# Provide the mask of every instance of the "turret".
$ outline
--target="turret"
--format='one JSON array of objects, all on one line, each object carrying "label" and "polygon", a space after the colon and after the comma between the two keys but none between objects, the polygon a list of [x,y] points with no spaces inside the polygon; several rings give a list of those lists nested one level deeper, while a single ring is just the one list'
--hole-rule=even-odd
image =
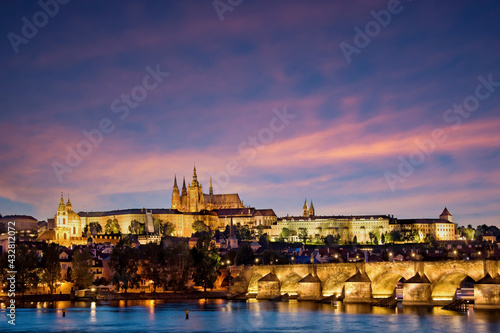
[{"label": "turret", "polygon": [[72,205],[70,201],[69,194],[68,195],[68,199],[66,205],[66,207],[68,211],[72,211],[73,209],[72,210]]},{"label": "turret", "polygon": [[453,218],[451,214],[447,209],[446,206],[440,216],[440,219],[448,220],[449,222],[453,222]]},{"label": "turret", "polygon": [[66,206],[64,202],[63,196],[63,192],[61,192],[61,196],[60,201],[58,208],[58,211],[64,211],[66,208]]},{"label": "turret", "polygon": [[308,216],[308,211],[307,200],[306,198],[304,203],[303,210],[303,216],[306,217]]},{"label": "turret", "polygon": [[210,182],[209,195],[213,195],[213,190],[212,181],[212,177],[210,177]]}]

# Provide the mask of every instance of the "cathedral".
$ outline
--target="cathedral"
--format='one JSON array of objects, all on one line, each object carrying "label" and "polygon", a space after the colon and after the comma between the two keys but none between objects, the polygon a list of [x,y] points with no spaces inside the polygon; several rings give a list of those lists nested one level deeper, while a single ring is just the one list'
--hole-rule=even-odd
[{"label": "cathedral", "polygon": [[183,180],[182,192],[179,191],[176,176],[174,176],[174,182],[171,201],[171,209],[175,209],[181,212],[199,212],[203,210],[232,209],[244,208],[243,204],[238,194],[213,194],[212,180],[210,177],[210,183],[209,194],[203,193],[202,184],[198,182],[196,167],[194,167],[193,174],[193,179],[188,188],[186,186],[185,177]]}]

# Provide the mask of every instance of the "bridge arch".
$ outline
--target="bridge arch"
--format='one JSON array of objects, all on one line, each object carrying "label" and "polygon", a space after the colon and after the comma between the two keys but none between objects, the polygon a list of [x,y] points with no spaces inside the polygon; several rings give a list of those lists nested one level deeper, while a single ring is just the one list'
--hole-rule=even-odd
[{"label": "bridge arch", "polygon": [[248,293],[255,293],[255,295],[258,291],[258,281],[264,276],[258,273],[254,273],[256,274],[253,274],[249,282],[248,287]]},{"label": "bridge arch", "polygon": [[451,272],[453,273],[448,273],[441,275],[437,281],[433,284],[432,294],[431,295],[432,299],[437,301],[442,300],[450,300],[454,299],[456,291],[460,284],[468,275],[464,272]]},{"label": "bridge arch", "polygon": [[324,282],[323,289],[323,296],[341,295],[346,280],[350,278],[353,274],[349,272],[345,273],[339,273],[331,276]]},{"label": "bridge arch", "polygon": [[302,279],[302,277],[296,273],[290,273],[281,283],[281,294],[283,294],[287,293],[291,295],[296,295],[298,292],[298,281]]},{"label": "bridge arch", "polygon": [[401,274],[397,273],[386,273],[378,278],[378,280],[372,283],[372,293],[373,297],[378,298],[382,298],[391,296],[393,294],[398,282],[403,278],[404,278]]}]

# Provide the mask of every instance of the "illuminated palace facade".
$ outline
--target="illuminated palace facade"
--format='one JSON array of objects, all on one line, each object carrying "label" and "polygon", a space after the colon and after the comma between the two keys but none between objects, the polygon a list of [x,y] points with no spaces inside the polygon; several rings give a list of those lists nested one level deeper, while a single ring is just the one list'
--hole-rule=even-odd
[{"label": "illuminated palace facade", "polygon": [[313,238],[320,239],[329,235],[339,235],[342,243],[352,242],[355,236],[358,243],[366,243],[371,241],[370,234],[378,235],[379,241],[381,235],[388,233],[394,230],[405,232],[417,232],[420,239],[422,242],[429,233],[438,241],[456,240],[456,226],[453,222],[452,217],[446,207],[438,219],[397,219],[392,216],[386,215],[317,216],[315,214],[314,207],[312,201],[310,207],[307,206],[307,202],[304,203],[302,216],[289,216],[281,218],[276,224],[272,225],[270,235],[273,240],[277,240],[285,227],[290,231],[289,240],[296,241],[300,240],[301,232],[306,231],[309,238]]},{"label": "illuminated palace facade", "polygon": [[188,188],[184,179],[181,193],[179,190],[176,176],[174,180],[170,209],[129,209],[109,211],[85,212],[74,213],[69,197],[66,204],[61,194],[60,202],[52,226],[39,237],[40,240],[56,242],[67,247],[72,244],[83,244],[87,243],[87,238],[82,237],[82,232],[86,225],[95,222],[99,223],[104,231],[108,220],[117,220],[122,234],[128,234],[131,223],[135,221],[145,225],[145,232],[154,233],[154,221],[160,220],[162,223],[171,222],[175,228],[172,236],[183,237],[189,237],[193,234],[192,224],[196,221],[202,221],[213,230],[223,230],[230,222],[232,217],[235,224],[246,225],[250,227],[261,225],[269,227],[277,221],[277,217],[272,209],[258,209],[251,207],[245,207],[238,194],[214,194],[211,180],[208,194],[203,193],[202,185],[198,180],[196,169],[194,167],[192,180]]}]

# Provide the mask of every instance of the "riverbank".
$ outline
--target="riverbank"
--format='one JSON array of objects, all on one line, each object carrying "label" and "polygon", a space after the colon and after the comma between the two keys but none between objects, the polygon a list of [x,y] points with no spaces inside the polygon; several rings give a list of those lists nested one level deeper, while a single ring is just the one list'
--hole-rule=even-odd
[{"label": "riverbank", "polygon": [[[100,301],[123,300],[147,300],[154,299],[177,300],[208,299],[228,299],[229,295],[229,291],[209,291],[205,292],[197,291],[185,293],[164,292],[160,293],[105,293],[101,294],[97,297],[78,297],[67,294],[52,294],[24,295],[16,295],[15,299],[17,304],[21,305],[22,303],[29,302],[43,302],[66,301]],[[4,296],[0,296],[0,303],[5,303],[10,302],[10,298]]]}]

